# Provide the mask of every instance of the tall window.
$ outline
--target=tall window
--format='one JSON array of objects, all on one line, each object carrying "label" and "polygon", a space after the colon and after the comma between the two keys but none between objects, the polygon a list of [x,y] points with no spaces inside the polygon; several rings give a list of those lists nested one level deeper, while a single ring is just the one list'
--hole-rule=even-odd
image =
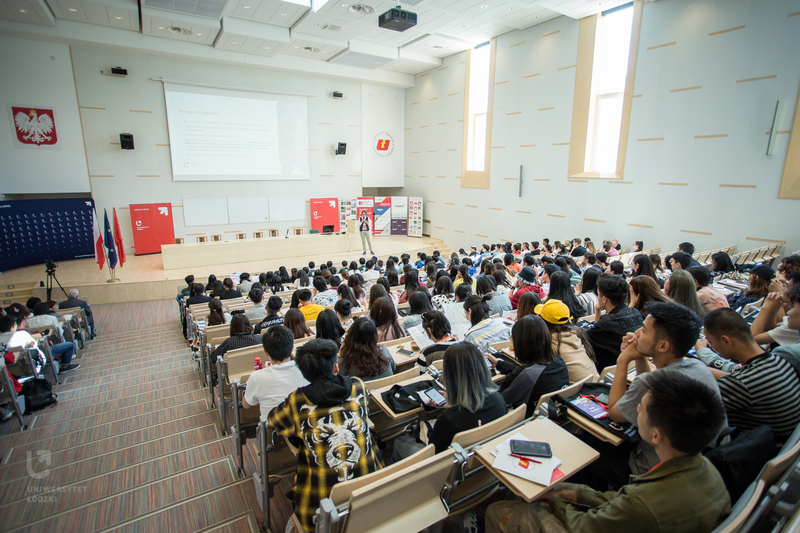
[{"label": "tall window", "polygon": [[485,165],[487,126],[487,116],[489,100],[490,67],[491,63],[491,44],[487,42],[477,47],[471,52],[470,65],[468,114],[467,129],[468,127],[467,166],[467,171],[485,171]]},{"label": "tall window", "polygon": [[627,73],[634,10],[632,5],[604,13],[598,20],[595,45],[591,95],[585,169],[602,173],[614,173],[616,169],[623,107],[623,97]]}]

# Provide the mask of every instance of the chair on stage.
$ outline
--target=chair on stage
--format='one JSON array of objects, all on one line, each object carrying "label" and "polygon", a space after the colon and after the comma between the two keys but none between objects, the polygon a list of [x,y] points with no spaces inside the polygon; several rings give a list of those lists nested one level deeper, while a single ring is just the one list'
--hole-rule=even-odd
[{"label": "chair on stage", "polygon": [[242,233],[236,233],[235,236],[237,240],[244,240],[247,238],[246,233]]},{"label": "chair on stage", "polygon": [[205,236],[200,236],[196,237],[196,242],[200,243],[204,243],[208,242],[208,237],[204,235]]},{"label": "chair on stage", "polygon": [[212,242],[218,242],[222,241],[222,235],[216,234],[218,235],[212,235],[211,238]]},{"label": "chair on stage", "polygon": [[184,239],[182,238],[174,238],[173,240],[174,244],[184,244]]},{"label": "chair on stage", "polygon": [[253,233],[253,238],[256,239],[260,239],[264,237],[264,236],[263,232],[259,231]]},{"label": "chair on stage", "polygon": [[271,237],[278,237],[279,235],[279,233],[278,229],[268,229],[268,236]]},{"label": "chair on stage", "polygon": [[303,235],[305,231],[304,228],[293,228],[293,234],[296,235]]}]

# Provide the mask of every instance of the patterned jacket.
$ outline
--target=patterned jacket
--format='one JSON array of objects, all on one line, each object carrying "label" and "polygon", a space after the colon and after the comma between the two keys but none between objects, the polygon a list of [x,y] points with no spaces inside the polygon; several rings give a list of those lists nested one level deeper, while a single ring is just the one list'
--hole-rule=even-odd
[{"label": "patterned jacket", "polygon": [[295,511],[306,531],[314,531],[313,518],[321,500],[329,496],[331,488],[337,483],[371,473],[383,467],[380,453],[373,447],[367,420],[368,391],[361,379],[341,376],[332,376],[315,382],[294,392],[283,402],[269,413],[268,422],[275,432],[299,444],[298,463],[294,487],[289,495],[295,501]]}]

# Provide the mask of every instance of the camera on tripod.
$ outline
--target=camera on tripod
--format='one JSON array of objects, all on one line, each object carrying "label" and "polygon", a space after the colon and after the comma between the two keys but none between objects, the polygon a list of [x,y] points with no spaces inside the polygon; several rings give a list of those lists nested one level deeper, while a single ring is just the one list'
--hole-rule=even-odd
[{"label": "camera on tripod", "polygon": [[49,274],[53,274],[58,266],[59,265],[55,262],[51,260],[47,260],[46,263],[46,273]]}]

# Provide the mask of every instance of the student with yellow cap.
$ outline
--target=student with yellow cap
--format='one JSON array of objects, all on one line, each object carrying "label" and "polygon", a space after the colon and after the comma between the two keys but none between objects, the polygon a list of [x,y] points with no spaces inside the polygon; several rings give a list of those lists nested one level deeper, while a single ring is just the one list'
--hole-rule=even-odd
[{"label": "student with yellow cap", "polygon": [[569,308],[559,300],[551,299],[545,303],[536,306],[534,312],[543,318],[550,332],[553,350],[566,364],[569,374],[569,383],[574,383],[590,375],[590,381],[595,381],[599,378],[594,361],[594,352],[584,332],[570,324],[571,318]]}]

